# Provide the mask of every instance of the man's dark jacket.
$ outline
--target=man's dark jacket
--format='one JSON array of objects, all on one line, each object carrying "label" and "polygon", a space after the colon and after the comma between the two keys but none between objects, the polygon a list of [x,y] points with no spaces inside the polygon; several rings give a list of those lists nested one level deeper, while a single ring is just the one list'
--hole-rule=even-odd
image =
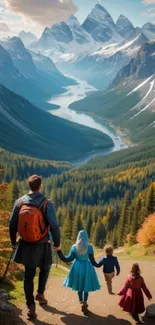
[{"label": "man's dark jacket", "polygon": [[[52,264],[52,254],[51,245],[49,242],[49,234],[37,243],[34,244],[25,242],[21,239],[20,240],[16,251],[14,257],[14,261],[16,262],[32,268],[39,267],[45,269]],[[18,217],[20,209],[20,205],[21,199],[24,204],[31,205],[37,207],[43,206],[45,202],[46,198],[40,193],[30,193],[17,200],[15,203],[9,225],[10,234],[11,242],[13,246],[16,244],[16,240],[18,231]],[[55,213],[54,207],[51,201],[48,201],[45,211],[44,216],[46,222],[49,227],[49,230],[51,233],[55,247],[59,247],[60,243],[60,232]]]}]

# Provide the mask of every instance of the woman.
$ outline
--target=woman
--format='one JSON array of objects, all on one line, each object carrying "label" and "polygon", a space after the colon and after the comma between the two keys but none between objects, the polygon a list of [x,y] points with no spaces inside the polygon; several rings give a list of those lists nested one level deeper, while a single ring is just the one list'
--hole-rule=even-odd
[{"label": "woman", "polygon": [[64,282],[65,287],[73,288],[71,289],[78,292],[79,301],[82,305],[82,310],[85,314],[87,312],[88,304],[87,304],[89,292],[92,292],[100,289],[100,286],[96,272],[93,266],[97,265],[94,259],[94,251],[92,245],[90,245],[87,233],[84,231],[80,231],[78,235],[76,243],[72,247],[68,256],[64,256],[61,250],[57,252],[61,260],[66,263],[74,261],[72,265],[69,273],[67,277]]}]

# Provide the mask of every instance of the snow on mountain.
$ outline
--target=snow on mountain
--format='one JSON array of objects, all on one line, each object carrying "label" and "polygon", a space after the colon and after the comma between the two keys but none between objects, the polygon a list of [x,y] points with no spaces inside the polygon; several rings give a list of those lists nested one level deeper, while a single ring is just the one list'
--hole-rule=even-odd
[{"label": "snow on mountain", "polygon": [[[145,80],[137,86],[131,91],[126,95],[129,96],[133,93],[137,91],[145,85],[151,80],[154,75],[151,76]],[[144,100],[146,97],[145,95]]]},{"label": "snow on mountain", "polygon": [[[104,46],[97,51],[91,54],[91,56],[97,55],[105,57],[109,57],[120,51],[123,51],[128,49],[130,52],[131,48],[137,48],[137,42],[139,39],[141,35],[138,35],[137,37],[128,42],[123,42],[122,44],[120,43],[116,43]],[[140,45],[139,46],[140,48]]]},{"label": "snow on mountain", "polygon": [[3,41],[0,42],[4,49],[8,51],[12,59],[14,66],[25,76],[30,76],[36,73],[36,68],[34,64],[31,56],[29,52],[25,47],[23,43],[19,37],[14,37],[10,39]]},{"label": "snow on mountain", "polygon": [[77,78],[86,80],[95,87],[99,89],[103,89],[107,88],[112,81],[120,70],[129,63],[132,58],[136,56],[142,44],[148,41],[141,33],[133,39],[126,42],[109,44],[101,47],[97,51],[85,54],[83,53],[77,55],[62,54],[57,62],[57,64],[62,71],[67,72],[76,76]]},{"label": "snow on mountain", "polygon": [[155,72],[155,56],[153,55],[155,52],[155,42],[150,42],[143,44],[135,57],[130,61],[128,65],[124,66],[119,72],[113,82],[114,86],[120,83],[126,78],[130,78],[135,80],[148,78],[154,74]]},{"label": "snow on mountain", "polygon": [[25,46],[28,46],[34,42],[38,41],[38,39],[34,34],[30,32],[25,32],[24,30],[20,32],[18,36],[19,36],[20,40],[21,39]]},{"label": "snow on mountain", "polygon": [[66,22],[66,23],[72,32],[73,40],[79,44],[83,44],[87,43],[92,42],[92,38],[91,37],[80,24],[78,20],[75,16],[72,15]]},{"label": "snow on mountain", "polygon": [[[43,56],[39,54],[32,55],[24,45],[19,37],[14,37],[6,41],[0,41],[0,43],[6,51],[2,53],[5,53],[6,57],[9,57],[12,64],[11,65],[10,71],[13,70],[11,73],[12,76],[17,79],[17,74],[21,73],[20,74],[20,80],[17,80],[19,84],[13,82],[12,78],[7,75],[7,79],[4,85],[10,89],[10,90],[14,90],[14,86],[16,90],[15,92],[22,95],[26,93],[25,98],[36,104],[37,102],[37,106],[45,109],[51,106],[46,102],[54,95],[59,94],[65,92],[64,87],[76,83],[63,75],[55,66],[51,59]],[[11,89],[8,85],[11,85]],[[19,93],[17,90],[19,87]]]},{"label": "snow on mountain", "polygon": [[121,36],[117,33],[115,24],[112,18],[105,8],[101,5],[97,4],[84,22],[82,26],[92,37],[96,42],[106,42],[110,40],[120,41],[121,40]]},{"label": "snow on mountain", "polygon": [[133,25],[129,20],[128,18],[123,15],[120,15],[116,23],[116,30],[122,37],[126,39],[127,38],[133,33],[135,29]]},{"label": "snow on mountain", "polygon": [[59,86],[60,87],[65,87],[71,85],[76,84],[76,82],[69,78],[63,75],[57,68],[53,62],[50,58],[39,53],[37,53],[30,51],[33,61],[38,71],[42,73],[44,77],[46,76],[51,77],[55,85]]},{"label": "snow on mountain", "polygon": [[37,86],[37,85],[30,80],[21,73],[13,63],[12,59],[9,53],[0,45],[0,84],[4,85],[7,88],[17,94],[25,98],[31,102],[35,105],[41,108],[48,109],[49,105],[45,103],[45,99],[47,98],[47,93],[45,93],[40,89]]},{"label": "snow on mountain", "polygon": [[78,50],[80,46],[80,51],[84,46],[88,48],[88,43],[93,43],[93,39],[91,37],[80,24],[78,20],[75,16],[72,15],[66,22],[61,22],[52,26],[51,28],[45,28],[45,29],[40,39],[37,43],[32,46],[32,49],[36,51],[36,50],[51,51],[51,56],[55,50],[59,52],[60,53],[64,53],[67,49],[71,49],[72,47],[72,51],[78,51]]}]

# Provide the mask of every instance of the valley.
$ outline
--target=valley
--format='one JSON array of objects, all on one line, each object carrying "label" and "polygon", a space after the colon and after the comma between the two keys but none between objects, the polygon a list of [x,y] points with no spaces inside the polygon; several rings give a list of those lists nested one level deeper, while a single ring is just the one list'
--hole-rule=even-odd
[{"label": "valley", "polygon": [[100,151],[93,152],[86,156],[73,162],[76,165],[80,165],[87,162],[92,158],[102,155],[103,156],[111,153],[115,151],[118,151],[127,147],[120,135],[116,132],[114,128],[110,127],[110,125],[105,121],[91,116],[87,114],[70,109],[69,107],[71,104],[76,105],[76,101],[86,98],[90,93],[96,93],[97,90],[86,82],[78,79],[76,79],[77,85],[69,86],[65,89],[68,91],[64,93],[57,96],[52,97],[52,99],[48,102],[59,107],[58,109],[54,109],[50,111],[51,114],[69,121],[77,123],[99,131],[109,136],[112,140],[114,144],[113,148]]}]

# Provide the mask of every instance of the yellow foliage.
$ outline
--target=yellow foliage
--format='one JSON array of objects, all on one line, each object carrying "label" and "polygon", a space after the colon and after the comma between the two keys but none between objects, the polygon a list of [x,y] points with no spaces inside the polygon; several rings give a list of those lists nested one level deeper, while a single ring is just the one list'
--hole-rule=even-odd
[{"label": "yellow foliage", "polygon": [[137,241],[141,244],[145,246],[152,245],[150,244],[155,244],[155,213],[148,217],[148,219],[146,219],[141,228],[138,232],[137,237]]}]

